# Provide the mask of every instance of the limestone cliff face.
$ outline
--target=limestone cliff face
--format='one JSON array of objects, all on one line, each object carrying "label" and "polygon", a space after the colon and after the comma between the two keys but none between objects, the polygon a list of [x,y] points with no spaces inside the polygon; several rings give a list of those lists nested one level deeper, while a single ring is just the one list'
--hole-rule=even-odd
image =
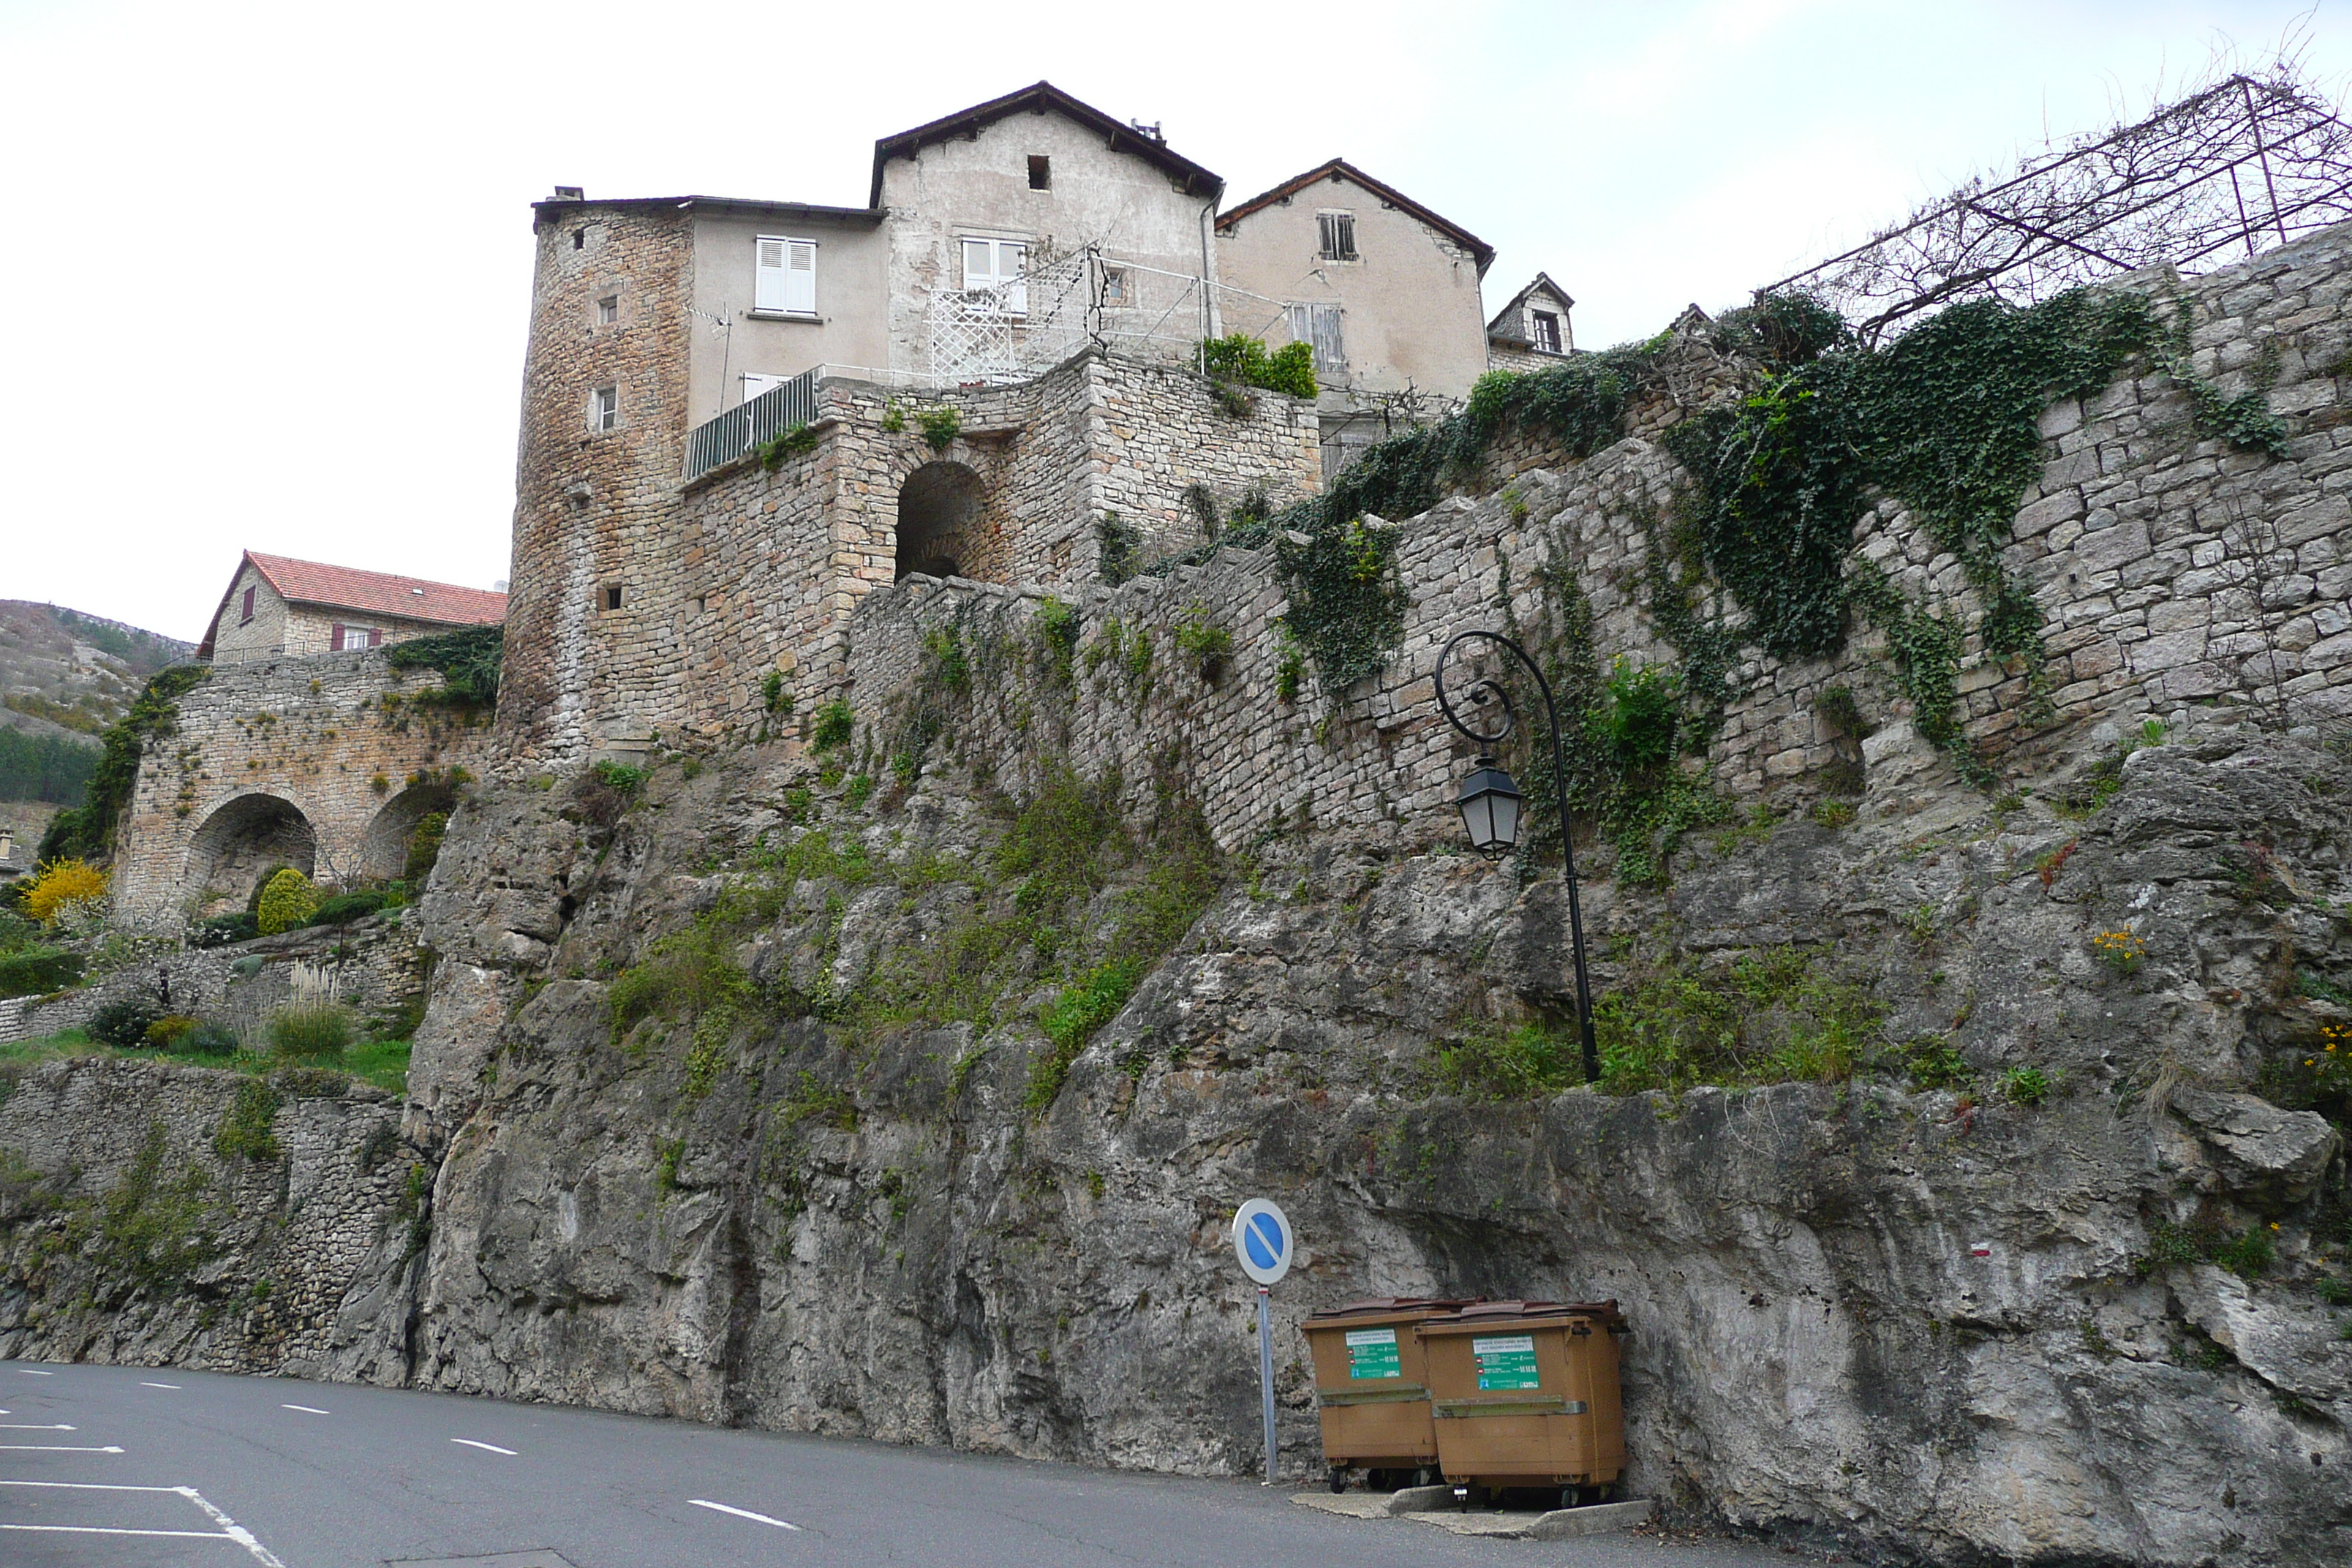
[{"label": "limestone cliff face", "polygon": [[[2079,822],[2024,802],[2000,812],[1885,744],[1859,822],[1833,829],[1804,817],[1693,846],[1664,894],[1588,890],[1601,989],[1665,1016],[1704,993],[1764,1079],[1840,1018],[1861,1027],[1853,1078],[1610,1095],[1563,1086],[1521,1026],[1559,1013],[1567,982],[1559,884],[1416,844],[1402,827],[1264,843],[1051,1089],[1050,983],[1030,947],[986,950],[997,1006],[951,1025],[891,1020],[887,992],[1018,904],[1002,850],[1013,810],[950,767],[893,803],[855,806],[777,754],[747,751],[690,780],[667,766],[630,802],[597,787],[491,796],[458,825],[428,918],[441,949],[438,1044],[421,1053],[411,1130],[446,1142],[409,1348],[422,1385],[1135,1466],[1218,1471],[1255,1465],[1252,1320],[1223,1231],[1241,1197],[1276,1195],[1301,1231],[1302,1266],[1276,1296],[1286,1453],[1317,1462],[1299,1318],[1355,1295],[1429,1291],[1620,1299],[1634,1326],[1626,1368],[1633,1485],[1698,1516],[1949,1560],[2336,1563],[2352,1534],[2352,1349],[2323,1293],[2346,1276],[2340,1140],[2323,1116],[2281,1104],[2337,1005],[2351,781],[2339,756],[2223,735],[2132,752],[2113,799]],[[1126,868],[1084,896],[1072,941],[1102,941],[1156,861],[1142,830]],[[698,941],[705,964],[651,1004],[630,986]],[[2129,923],[2147,954],[2130,973],[2098,962],[2092,938]],[[777,853],[822,833],[825,857]]]}]

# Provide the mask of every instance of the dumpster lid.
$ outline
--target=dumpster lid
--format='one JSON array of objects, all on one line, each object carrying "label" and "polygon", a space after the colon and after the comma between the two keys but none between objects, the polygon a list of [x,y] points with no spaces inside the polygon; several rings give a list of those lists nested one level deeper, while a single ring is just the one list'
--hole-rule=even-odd
[{"label": "dumpster lid", "polygon": [[1482,1298],[1370,1298],[1350,1302],[1310,1315],[1306,1322],[1314,1323],[1346,1318],[1421,1312],[1433,1314],[1450,1313],[1476,1305]]},{"label": "dumpster lid", "polygon": [[1446,1316],[1444,1323],[1473,1326],[1510,1321],[1581,1317],[1595,1318],[1612,1327],[1625,1321],[1615,1298],[1599,1302],[1563,1302],[1541,1300],[1503,1300],[1473,1302]]}]

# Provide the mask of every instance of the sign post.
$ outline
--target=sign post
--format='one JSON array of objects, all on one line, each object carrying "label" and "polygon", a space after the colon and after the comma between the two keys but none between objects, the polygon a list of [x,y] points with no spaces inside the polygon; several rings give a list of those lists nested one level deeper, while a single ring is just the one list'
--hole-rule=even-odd
[{"label": "sign post", "polygon": [[1266,1485],[1274,1484],[1277,1455],[1270,1310],[1270,1288],[1286,1277],[1293,1258],[1294,1235],[1280,1207],[1267,1199],[1250,1199],[1240,1207],[1233,1223],[1233,1240],[1236,1256],[1245,1275],[1257,1286],[1257,1319]]}]

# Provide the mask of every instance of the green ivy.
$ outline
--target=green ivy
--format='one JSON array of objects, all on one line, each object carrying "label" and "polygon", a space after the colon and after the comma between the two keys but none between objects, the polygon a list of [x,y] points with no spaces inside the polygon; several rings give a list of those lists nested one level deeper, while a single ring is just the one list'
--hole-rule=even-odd
[{"label": "green ivy", "polygon": [[755,447],[754,454],[764,470],[771,473],[778,471],[788,458],[813,453],[818,446],[818,434],[805,423],[794,425]]},{"label": "green ivy", "polygon": [[492,624],[416,638],[394,646],[387,654],[387,664],[396,669],[432,668],[443,674],[444,686],[414,697],[410,701],[478,710],[496,706],[502,668],[503,626]]},{"label": "green ivy", "polygon": [[104,733],[100,759],[83,791],[81,805],[58,813],[42,837],[36,857],[42,861],[73,858],[95,860],[110,856],[120,816],[131,801],[145,744],[173,731],[177,700],[210,676],[209,665],[181,665],[165,669],[152,677],[123,717]]}]

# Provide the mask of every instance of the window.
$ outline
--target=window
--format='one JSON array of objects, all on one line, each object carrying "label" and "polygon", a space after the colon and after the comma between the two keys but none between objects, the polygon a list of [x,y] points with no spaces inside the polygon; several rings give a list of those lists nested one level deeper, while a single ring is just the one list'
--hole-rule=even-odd
[{"label": "window", "polygon": [[1562,353],[1560,321],[1557,313],[1542,311],[1531,312],[1533,343],[1538,349],[1555,353]]},{"label": "window", "polygon": [[814,241],[764,235],[756,239],[754,311],[814,316],[816,312]]},{"label": "window", "polygon": [[1101,304],[1106,307],[1119,307],[1129,304],[1128,279],[1125,268],[1106,266],[1103,269]]},{"label": "window", "polygon": [[616,611],[622,607],[623,598],[623,587],[619,584],[606,584],[603,591],[604,605],[607,611]]},{"label": "window", "polygon": [[1286,307],[1287,325],[1293,340],[1309,342],[1313,345],[1315,368],[1319,375],[1345,373],[1346,363],[1341,325],[1341,308],[1335,304],[1294,303]]},{"label": "window", "polygon": [[963,256],[963,287],[966,291],[996,290],[1000,306],[1006,313],[1025,313],[1025,241],[965,237],[961,241]]},{"label": "window", "polygon": [[1051,189],[1050,157],[1045,155],[1028,155],[1027,162],[1029,189],[1039,191],[1046,191]]},{"label": "window", "polygon": [[1324,259],[1358,260],[1353,213],[1326,211],[1318,214],[1320,245],[1320,255]]},{"label": "window", "polygon": [[245,589],[242,598],[240,625],[250,623],[254,619],[256,600],[257,590],[257,586],[249,586]]},{"label": "window", "polygon": [[694,600],[694,609],[698,616],[709,613],[709,595],[698,595]]},{"label": "window", "polygon": [[595,390],[592,395],[590,423],[593,431],[608,432],[616,428],[618,400],[617,386],[606,386]]},{"label": "window", "polygon": [[618,320],[618,297],[616,293],[597,300],[597,317],[599,324],[605,325],[616,324]]},{"label": "window", "polygon": [[575,251],[584,249],[585,236],[587,231],[584,227],[573,229],[572,234],[572,242]]},{"label": "window", "polygon": [[373,627],[336,623],[332,626],[331,647],[332,651],[352,651],[382,646],[382,629]]}]

